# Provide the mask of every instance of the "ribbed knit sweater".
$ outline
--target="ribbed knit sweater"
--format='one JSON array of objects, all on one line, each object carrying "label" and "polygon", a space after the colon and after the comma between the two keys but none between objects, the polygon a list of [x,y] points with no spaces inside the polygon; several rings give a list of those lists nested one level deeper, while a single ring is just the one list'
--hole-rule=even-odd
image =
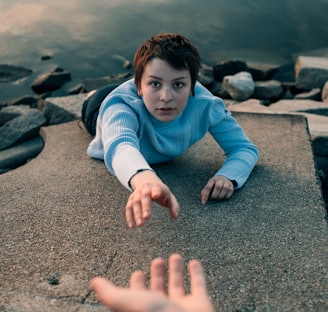
[{"label": "ribbed knit sweater", "polygon": [[184,153],[187,149],[202,138],[208,131],[225,153],[226,159],[215,174],[224,176],[231,180],[236,180],[238,189],[243,186],[257,162],[259,153],[257,147],[251,142],[235,119],[227,109],[221,99],[213,95],[203,86],[198,81],[195,86],[195,95],[189,97],[184,111],[174,120],[170,122],[163,122],[159,121],[149,113],[144,104],[143,98],[139,96],[133,78],[118,87],[105,98],[100,108],[97,123],[96,135],[89,145],[87,152],[90,157],[104,160],[106,166],[111,173],[115,175],[124,186],[129,189],[129,180],[139,169],[151,169],[150,165],[158,163],[170,161]]}]

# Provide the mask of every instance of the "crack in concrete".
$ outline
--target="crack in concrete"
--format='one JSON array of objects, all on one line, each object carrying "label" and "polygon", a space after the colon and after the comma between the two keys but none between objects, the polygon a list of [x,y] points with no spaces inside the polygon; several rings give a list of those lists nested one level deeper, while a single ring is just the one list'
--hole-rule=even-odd
[{"label": "crack in concrete", "polygon": [[[117,250],[115,250],[115,253],[109,258],[105,267],[102,273],[98,274],[101,275],[106,275],[110,269],[117,256]],[[87,299],[89,298],[92,292],[92,290],[89,290],[85,296],[81,298],[80,303],[81,304],[85,304]],[[79,307],[74,311],[77,312],[80,310],[80,307]]]}]

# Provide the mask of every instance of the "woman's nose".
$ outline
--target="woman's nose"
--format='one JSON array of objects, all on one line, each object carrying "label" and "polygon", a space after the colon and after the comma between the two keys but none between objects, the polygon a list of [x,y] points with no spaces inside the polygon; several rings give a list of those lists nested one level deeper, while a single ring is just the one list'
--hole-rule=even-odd
[{"label": "woman's nose", "polygon": [[172,95],[172,90],[168,87],[163,87],[161,91],[160,98],[160,100],[164,102],[168,102],[172,100],[173,96]]}]

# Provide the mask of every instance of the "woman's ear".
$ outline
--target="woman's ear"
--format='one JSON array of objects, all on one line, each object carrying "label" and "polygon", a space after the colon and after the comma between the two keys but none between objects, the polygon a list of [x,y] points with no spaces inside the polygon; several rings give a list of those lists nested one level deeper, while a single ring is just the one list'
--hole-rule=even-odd
[{"label": "woman's ear", "polygon": [[138,89],[138,92],[137,92],[139,96],[142,96],[142,90],[140,89]]}]

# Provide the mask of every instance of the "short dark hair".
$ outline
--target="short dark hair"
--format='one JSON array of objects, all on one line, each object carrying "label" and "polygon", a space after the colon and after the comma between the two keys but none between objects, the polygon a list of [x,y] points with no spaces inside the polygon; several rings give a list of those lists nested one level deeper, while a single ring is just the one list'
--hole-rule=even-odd
[{"label": "short dark hair", "polygon": [[146,64],[154,58],[159,58],[169,63],[174,68],[178,70],[186,69],[189,70],[191,78],[191,87],[192,95],[194,95],[194,88],[198,75],[201,64],[201,59],[197,48],[183,35],[176,33],[160,33],[153,36],[142,44],[137,50],[134,56],[135,83],[139,91],[141,84],[141,80]]}]

